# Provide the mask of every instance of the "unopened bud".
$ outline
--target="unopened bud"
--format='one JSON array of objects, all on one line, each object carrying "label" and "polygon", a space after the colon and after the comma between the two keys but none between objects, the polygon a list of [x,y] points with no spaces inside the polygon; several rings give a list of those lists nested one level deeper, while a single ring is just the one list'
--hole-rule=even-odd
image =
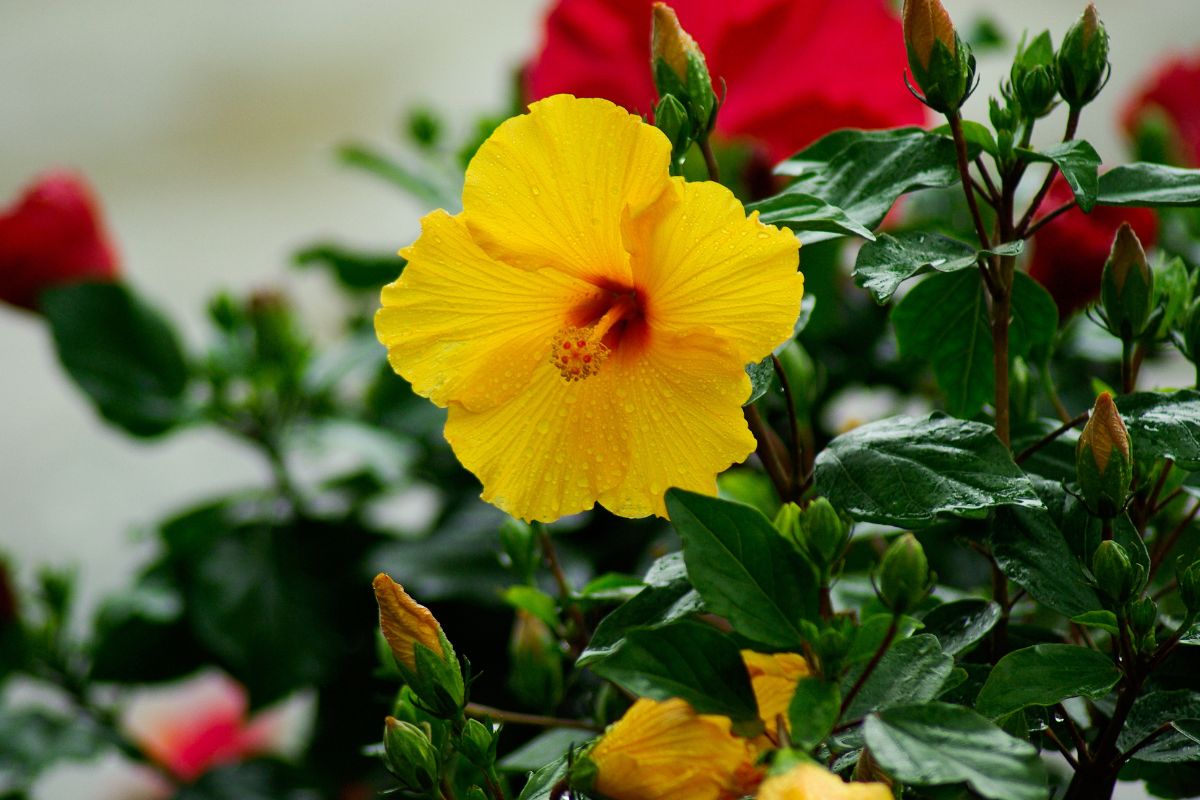
[{"label": "unopened bud", "polygon": [[465,701],[465,687],[456,654],[432,613],[409,596],[402,587],[382,572],[374,580],[373,584],[380,615],[380,626],[403,677],[423,703],[440,718],[450,718],[458,716]]},{"label": "unopened bud", "polygon": [[1101,289],[1102,303],[1110,331],[1124,340],[1133,340],[1144,332],[1154,306],[1154,275],[1148,264],[1142,245],[1129,223],[1121,224],[1114,238],[1111,250],[1103,271]]},{"label": "unopened bud", "polygon": [[1123,510],[1129,493],[1133,467],[1130,437],[1110,394],[1104,391],[1099,396],[1078,441],[1076,456],[1077,478],[1085,504],[1093,515],[1106,519],[1114,517]]},{"label": "unopened bud", "polygon": [[1018,121],[1017,116],[1007,100],[1002,103],[994,97],[989,97],[989,119],[995,131],[1013,131],[1017,127]]},{"label": "unopened bud", "polygon": [[513,572],[518,584],[526,584],[531,582],[538,568],[540,556],[538,549],[537,536],[533,528],[526,523],[510,518],[501,524],[499,531],[501,546],[504,557],[504,564]]},{"label": "unopened bud", "polygon": [[1053,47],[1049,31],[1044,31],[1027,44],[1022,40],[1010,71],[1011,91],[1026,120],[1033,120],[1043,117],[1051,111],[1057,92],[1057,72]]},{"label": "unopened bud", "polygon": [[384,744],[384,765],[400,783],[403,790],[419,798],[434,797],[438,786],[438,755],[425,731],[416,725],[389,717],[385,721]]},{"label": "unopened bud", "polygon": [[469,719],[464,726],[459,743],[459,750],[470,762],[483,771],[488,772],[493,767],[495,760],[497,739],[490,726],[476,719]]},{"label": "unopened bud", "polygon": [[801,510],[797,504],[792,502],[782,504],[773,521],[773,525],[782,537],[792,544],[797,551],[803,553],[805,549],[805,544],[803,540],[800,525]]},{"label": "unopened bud", "polygon": [[693,125],[693,130],[699,134],[707,133],[715,120],[716,98],[704,56],[694,39],[682,28],[673,9],[665,3],[657,2],[653,6],[652,29],[652,66],[655,84],[661,98],[671,94],[685,107]]},{"label": "unopened bud", "polygon": [[1140,589],[1142,567],[1132,563],[1127,551],[1122,545],[1113,540],[1106,540],[1101,542],[1092,558],[1092,571],[1101,592],[1119,607],[1125,605]]},{"label": "unopened bud", "polygon": [[666,136],[671,143],[672,149],[672,163],[676,165],[680,164],[692,142],[692,126],[686,108],[673,94],[665,94],[660,99],[656,107],[654,120],[655,124]]},{"label": "unopened bud", "polygon": [[884,553],[879,570],[878,592],[881,600],[893,613],[900,614],[908,612],[925,597],[931,586],[930,573],[927,560],[922,547],[913,534],[907,532],[895,540]]},{"label": "unopened bud", "polygon": [[1200,614],[1200,561],[1196,561],[1178,574],[1178,583],[1181,598],[1189,614]]},{"label": "unopened bud", "polygon": [[488,795],[481,787],[473,785],[474,786],[469,787],[465,795],[465,800],[488,800]]},{"label": "unopened bud", "polygon": [[1100,19],[1094,4],[1089,4],[1080,18],[1067,30],[1056,57],[1059,91],[1065,101],[1073,108],[1080,108],[1095,98],[1103,86],[1109,70],[1108,54],[1109,50],[1108,34]]},{"label": "unopened bud", "polygon": [[1152,650],[1155,645],[1154,633],[1157,620],[1158,610],[1154,600],[1148,597],[1143,597],[1130,603],[1128,610],[1128,617],[1133,637],[1135,648],[1140,651]]},{"label": "unopened bud", "polygon": [[848,540],[849,526],[826,498],[820,497],[811,503],[803,512],[799,520],[800,532],[808,554],[821,570],[828,570],[840,559]]},{"label": "unopened bud", "polygon": [[510,668],[509,687],[524,705],[540,709],[551,709],[557,706],[562,697],[563,687],[563,654],[559,647],[557,638],[542,620],[523,610],[517,610],[510,642]]},{"label": "unopened bud", "polygon": [[902,13],[903,29],[910,70],[925,96],[923,102],[941,113],[956,112],[973,89],[975,61],[969,47],[961,41],[947,12],[940,0],[905,0]]}]

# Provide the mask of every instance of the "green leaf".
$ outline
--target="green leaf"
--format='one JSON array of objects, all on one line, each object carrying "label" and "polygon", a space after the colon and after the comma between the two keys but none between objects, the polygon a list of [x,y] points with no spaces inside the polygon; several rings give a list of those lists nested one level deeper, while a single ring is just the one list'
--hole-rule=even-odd
[{"label": "green leaf", "polygon": [[70,377],[86,393],[104,418],[135,436],[153,436],[165,433],[180,422],[184,412],[184,394],[188,380],[188,370],[177,334],[166,318],[123,285],[112,283],[80,283],[50,289],[41,296],[41,309],[53,334],[58,357]]},{"label": "green leaf", "polygon": [[407,264],[406,260],[394,253],[366,253],[353,250],[331,243],[320,243],[308,247],[295,254],[294,262],[297,267],[306,268],[323,267],[345,288],[359,290],[377,290],[384,285],[397,279]]},{"label": "green leaf", "polygon": [[882,234],[873,242],[866,243],[859,251],[854,270],[856,284],[870,291],[879,304],[886,303],[903,281],[930,270],[949,272],[973,268],[981,255],[1016,255],[1023,251],[1023,241],[1002,244],[992,249],[978,252],[968,244],[934,233],[911,231],[894,235]]},{"label": "green leaf", "polygon": [[456,199],[449,190],[438,182],[363,145],[350,144],[339,147],[338,158],[344,165],[361,170],[382,179],[410,195],[429,208],[441,207],[450,208],[456,204]]},{"label": "green leaf", "polygon": [[830,204],[821,198],[799,192],[788,192],[746,205],[747,212],[759,211],[760,221],[769,224],[787,227],[794,231],[802,243],[808,244],[845,235],[857,236],[872,242],[876,238],[871,230],[852,218],[842,209]]},{"label": "green leaf", "polygon": [[684,699],[699,713],[719,714],[730,718],[739,732],[758,733],[762,727],[749,677],[738,646],[731,638],[708,625],[691,620],[680,620],[653,630],[635,630],[628,633],[623,643],[604,659],[593,663],[590,668],[600,676],[611,680],[635,694],[661,700],[677,697]]},{"label": "green leaf", "polygon": [[688,575],[710,612],[727,618],[736,632],[752,640],[775,647],[797,647],[804,639],[798,624],[800,619],[816,619],[818,586],[815,572],[780,535],[762,513],[748,506],[672,488],[665,497],[670,520],[681,537]]},{"label": "green leaf", "polygon": [[608,656],[618,647],[628,632],[632,630],[657,627],[696,613],[704,612],[704,604],[699,594],[687,583],[686,579],[681,582],[662,587],[648,586],[637,595],[607,615],[595,629],[590,642],[577,661],[577,666],[584,666]]},{"label": "green leaf", "polygon": [[105,743],[106,734],[85,716],[75,714],[69,715],[34,707],[24,708],[0,707],[0,792],[5,792],[5,797],[23,797],[19,790],[28,786],[40,772],[61,759],[81,760],[99,753]]},{"label": "green leaf", "polygon": [[1025,508],[1003,508],[997,510],[991,527],[990,536],[992,552],[1005,575],[1023,587],[1038,601],[1069,617],[1101,609],[1102,605],[1081,565],[1072,553],[1054,520],[1046,510]]},{"label": "green leaf", "polygon": [[943,604],[932,609],[922,620],[925,626],[924,632],[936,636],[940,643],[942,651],[949,655],[956,656],[968,650],[990,632],[1001,616],[1000,606],[994,602],[971,598]]},{"label": "green leaf", "polygon": [[[927,634],[920,634],[894,644],[883,657],[843,715],[846,720],[858,719],[873,711],[907,703],[927,702],[936,697],[954,668],[954,658],[943,652],[937,638]],[[843,683],[843,692],[848,691],[862,670],[851,671]]]},{"label": "green leaf", "polygon": [[[998,145],[990,129],[985,124],[963,119],[961,123],[964,139],[972,149],[981,150],[992,155],[998,154]],[[933,129],[931,132],[948,137],[953,137],[949,124],[945,124]]]},{"label": "green leaf", "polygon": [[563,782],[567,779],[568,766],[566,757],[563,756],[541,768],[532,774],[519,795],[518,800],[555,800],[560,795]]},{"label": "green leaf", "polygon": [[1112,611],[1104,610],[1097,610],[1074,616],[1070,620],[1079,625],[1097,628],[1115,636],[1119,634],[1119,630],[1117,617]]},{"label": "green leaf", "polygon": [[[1118,739],[1117,746],[1120,751],[1127,751],[1165,724],[1200,718],[1200,693],[1187,690],[1150,691],[1136,699]],[[1184,732],[1175,731],[1162,735],[1151,744],[1138,752],[1134,758],[1144,761],[1172,762],[1197,760],[1200,756],[1200,746]]]},{"label": "green leaf", "polygon": [[1133,454],[1137,460],[1170,458],[1180,467],[1189,471],[1200,471],[1200,392],[1184,390],[1173,393],[1143,392],[1119,397],[1115,402],[1130,434]]},{"label": "green leaf", "polygon": [[[837,685],[815,676],[806,676],[799,680],[789,705],[790,739],[792,745],[805,750],[812,750],[830,734],[840,715],[841,694]],[[774,721],[768,720],[768,729],[774,729]]]},{"label": "green leaf", "polygon": [[1122,677],[1121,671],[1107,655],[1084,647],[1065,644],[1039,644],[1009,653],[1000,659],[990,674],[976,701],[977,710],[988,717],[999,718],[1029,706],[1050,706],[1071,697],[1099,698],[1107,695]]},{"label": "green leaf", "polygon": [[1015,272],[1012,290],[1012,318],[1010,324],[1010,358],[1030,356],[1039,363],[1044,363],[1049,357],[1051,347],[1057,334],[1059,318],[1057,305],[1048,291],[1039,283],[1024,272]]},{"label": "green leaf", "polygon": [[543,622],[552,630],[558,627],[559,623],[557,612],[557,604],[554,598],[537,588],[531,586],[516,585],[506,588],[503,594],[503,598],[512,608],[524,611]]},{"label": "green leaf", "polygon": [[760,361],[747,364],[744,369],[751,379],[751,394],[742,406],[747,406],[752,404],[762,397],[770,388],[775,378],[775,372],[772,358],[768,356]]},{"label": "green leaf", "polygon": [[987,424],[955,419],[936,412],[924,418],[896,417],[861,426],[836,438],[816,457],[815,482],[818,493],[827,497],[834,506],[858,519],[909,528],[932,526],[942,516],[983,519],[993,506],[1041,507],[1032,485]]},{"label": "green leaf", "polygon": [[1045,800],[1048,795],[1046,772],[1033,746],[1009,735],[989,721],[967,708],[943,703],[930,703],[890,709],[867,718],[864,728],[866,742],[875,761],[894,778],[903,783],[924,786],[965,782],[977,793],[993,800]]},{"label": "green leaf", "polygon": [[1096,203],[1099,190],[1098,170],[1101,163],[1101,158],[1092,145],[1086,141],[1077,139],[1040,151],[1020,149],[1015,152],[1026,161],[1054,163],[1060,170],[1073,192],[1079,208],[1088,214]]},{"label": "green leaf", "polygon": [[593,739],[595,735],[582,730],[563,728],[549,730],[535,737],[498,761],[497,766],[503,770],[513,772],[526,772],[538,770],[562,758],[567,751],[586,745]]},{"label": "green leaf", "polygon": [[[892,612],[875,613],[867,615],[864,608],[860,613],[865,615],[854,636],[853,642],[844,660],[848,664],[860,664],[870,660],[886,638],[893,619]],[[894,637],[896,641],[908,638],[918,629],[922,627],[921,621],[906,615],[900,616]]]},{"label": "green leaf", "polygon": [[934,275],[915,286],[892,311],[892,319],[901,355],[930,361],[939,385],[946,397],[947,410],[958,416],[971,416],[994,396],[993,351],[986,296],[978,274],[962,271],[955,273]]},{"label": "green leaf", "polygon": [[842,130],[828,135],[776,167],[776,173],[799,177],[780,194],[803,194],[817,197],[839,208],[867,228],[875,229],[899,197],[908,192],[929,188],[945,188],[959,183],[955,147],[950,139],[916,128],[902,128],[880,131]]},{"label": "green leaf", "polygon": [[1119,166],[1101,175],[1099,181],[1097,201],[1098,205],[1160,207],[1200,205],[1200,170],[1179,168],[1158,164],[1138,162]]}]

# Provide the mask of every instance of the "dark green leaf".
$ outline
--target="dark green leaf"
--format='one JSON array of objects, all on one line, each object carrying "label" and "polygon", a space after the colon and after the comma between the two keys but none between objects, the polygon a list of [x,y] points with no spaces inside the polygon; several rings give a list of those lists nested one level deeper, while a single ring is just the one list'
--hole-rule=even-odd
[{"label": "dark green leaf", "polygon": [[1046,800],[1048,793],[1046,772],[1034,747],[1007,734],[992,723],[969,709],[943,703],[930,703],[890,709],[868,718],[864,727],[866,741],[873,758],[893,777],[901,782],[921,786],[965,782],[978,793],[993,800]]},{"label": "dark green leaf", "polygon": [[994,396],[993,351],[986,296],[978,274],[960,270],[956,273],[934,275],[915,286],[892,311],[892,319],[901,354],[931,362],[939,385],[946,397],[947,410],[958,416],[971,416]]},{"label": "dark green leaf", "polygon": [[518,800],[556,800],[559,791],[567,777],[567,760],[564,756],[550,763],[533,773],[519,795]]},{"label": "dark green leaf", "polygon": [[[962,120],[961,122],[964,138],[971,150],[976,151],[983,151],[995,156],[998,152],[998,145],[990,129],[985,125],[969,120]],[[931,132],[947,137],[953,137],[949,124],[945,124],[934,128]]]},{"label": "dark green leaf", "polygon": [[1045,362],[1048,357],[1058,329],[1058,308],[1053,298],[1043,286],[1024,272],[1015,272],[1012,290],[1012,319],[1010,325],[1010,357],[1030,355],[1036,362]]},{"label": "dark green leaf", "polygon": [[[865,615],[846,656],[846,664],[859,664],[870,660],[886,637],[894,616],[889,612],[868,614],[864,608],[860,613]],[[907,638],[923,625],[920,621],[907,615],[901,615],[894,638],[896,641]]]},{"label": "dark green leaf", "polygon": [[845,211],[849,216],[871,230],[877,227],[896,200],[905,193],[928,188],[944,188],[959,183],[954,143],[947,138],[916,128],[876,131],[842,130],[829,135],[777,166],[777,173],[799,176],[782,194],[798,193],[817,197]]},{"label": "dark green leaf", "polygon": [[815,481],[818,492],[828,498],[833,505],[860,520],[911,528],[933,525],[942,516],[982,519],[994,505],[1041,506],[1029,480],[1013,462],[1010,452],[1000,443],[990,425],[966,421],[935,413],[923,418],[896,417],[864,425],[834,439],[816,458]]},{"label": "dark green leaf", "polygon": [[876,238],[871,230],[852,218],[843,210],[817,197],[799,192],[788,192],[746,205],[747,211],[759,211],[761,222],[787,227],[794,231],[801,242],[806,244],[846,235],[858,236],[871,241]]},{"label": "dark green leaf", "polygon": [[[812,750],[828,736],[839,718],[841,699],[841,694],[837,685],[812,675],[799,679],[788,712],[790,727],[790,740],[793,745],[805,750]],[[769,730],[775,727],[773,721],[767,720]]]},{"label": "dark green leaf", "polygon": [[775,372],[772,359],[769,355],[760,361],[747,364],[744,368],[751,380],[751,394],[742,406],[747,406],[752,404],[762,397],[770,388],[775,378]]},{"label": "dark green leaf", "polygon": [[983,638],[995,625],[1001,615],[1001,609],[996,603],[979,599],[966,599],[940,605],[931,610],[922,620],[925,626],[924,632],[938,637],[943,652],[955,656],[967,650]]},{"label": "dark green leaf", "polygon": [[[1135,702],[1118,739],[1117,746],[1119,750],[1126,751],[1137,745],[1163,725],[1179,721],[1200,719],[1200,693],[1186,690],[1152,691],[1139,697]],[[1135,757],[1139,760],[1168,762],[1197,760],[1200,755],[1200,747],[1183,732],[1174,731],[1161,735],[1149,746],[1139,751]]]},{"label": "dark green leaf", "polygon": [[533,586],[515,585],[506,589],[502,598],[515,609],[522,610],[543,622],[552,630],[558,627],[557,604],[554,598]]},{"label": "dark green leaf", "polygon": [[1173,393],[1143,392],[1119,397],[1116,403],[1130,434],[1134,456],[1137,460],[1170,458],[1181,468],[1191,471],[1200,471],[1200,392],[1186,390]]},{"label": "dark green leaf", "polygon": [[590,665],[593,671],[638,695],[660,700],[676,697],[684,699],[698,712],[729,716],[739,731],[751,733],[761,729],[756,702],[738,644],[709,625],[690,620],[680,620],[651,630],[635,630],[628,633],[621,645],[605,658]]},{"label": "dark green leaf", "polygon": [[104,418],[138,437],[163,434],[181,421],[188,375],[184,354],[174,329],[161,314],[120,283],[81,283],[54,288],[42,294],[41,308],[52,331],[59,359],[70,377],[86,393]]},{"label": "dark green leaf", "polygon": [[[880,661],[842,717],[847,720],[859,719],[872,711],[907,703],[917,703],[930,701],[937,696],[954,667],[954,658],[943,652],[936,636],[920,634],[894,644]],[[851,672],[843,683],[843,692],[848,691],[862,670],[858,669]]]},{"label": "dark green leaf", "polygon": [[752,640],[776,647],[795,647],[803,641],[798,622],[802,619],[814,619],[817,612],[817,579],[814,571],[779,534],[761,512],[748,506],[672,488],[665,497],[671,521],[681,537],[688,575],[710,611],[728,619],[734,630]]},{"label": "dark green leaf", "polygon": [[1050,514],[1046,510],[1023,508],[1003,508],[997,510],[990,532],[992,552],[1005,575],[1026,589],[1031,596],[1053,609],[1069,617],[1101,609],[1101,604],[1087,576]]},{"label": "dark green leaf", "polygon": [[1118,166],[1100,176],[1097,203],[1101,205],[1161,207],[1170,206],[1200,206],[1200,170],[1179,168],[1158,164],[1139,162]]},{"label": "dark green leaf", "polygon": [[406,260],[393,253],[364,253],[330,243],[321,243],[309,247],[294,255],[294,263],[299,267],[324,267],[344,288],[377,290],[385,284],[397,279],[406,265]]},{"label": "dark green leaf", "polygon": [[1098,170],[1102,159],[1091,144],[1086,141],[1078,139],[1063,143],[1042,151],[1017,149],[1018,156],[1028,161],[1041,162],[1051,162],[1057,165],[1073,192],[1079,207],[1086,213],[1095,205],[1099,191]]},{"label": "dark green leaf", "polygon": [[1094,699],[1105,696],[1121,678],[1122,673],[1109,656],[1084,647],[1064,644],[1041,644],[1007,653],[994,667],[976,702],[979,713],[995,719],[1029,706],[1051,706],[1067,698],[1083,696]]},{"label": "dark green leaf", "polygon": [[950,272],[973,268],[981,255],[1018,255],[1023,249],[1023,242],[1019,241],[1000,245],[995,248],[978,252],[969,245],[951,238],[927,232],[911,231],[893,235],[881,234],[876,241],[865,244],[859,251],[854,270],[856,284],[870,291],[880,304],[886,303],[903,281],[932,269],[942,272]]},{"label": "dark green leaf", "polygon": [[105,734],[84,716],[70,716],[38,708],[0,708],[0,792],[16,791],[26,786],[44,769],[60,759],[83,759],[98,753],[105,741]]},{"label": "dark green leaf", "polygon": [[622,642],[625,634],[631,630],[659,626],[704,610],[704,605],[698,593],[685,580],[678,583],[660,587],[648,586],[637,595],[607,615],[596,628],[589,644],[576,662],[579,667],[608,656]]},{"label": "dark green leaf", "polygon": [[1112,611],[1104,610],[1099,610],[1073,616],[1070,620],[1079,625],[1097,628],[1115,636],[1119,634],[1119,630],[1117,617]]}]

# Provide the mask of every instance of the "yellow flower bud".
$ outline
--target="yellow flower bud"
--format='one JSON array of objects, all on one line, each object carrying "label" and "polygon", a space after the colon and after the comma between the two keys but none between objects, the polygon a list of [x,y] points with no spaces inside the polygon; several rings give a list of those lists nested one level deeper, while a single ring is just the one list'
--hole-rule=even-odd
[{"label": "yellow flower bud", "polygon": [[806,659],[798,654],[790,653],[764,654],[744,649],[741,653],[749,674],[760,717],[768,733],[773,735],[778,730],[779,718],[783,719],[785,726],[790,733],[789,708],[798,680],[813,673]]},{"label": "yellow flower bud", "polygon": [[666,3],[656,2],[653,7],[652,30],[652,59],[664,61],[679,79],[681,83],[687,84],[689,55],[703,59],[703,55],[697,43],[681,26],[674,10]]},{"label": "yellow flower bud", "polygon": [[924,69],[929,69],[935,41],[941,41],[952,56],[956,53],[956,39],[954,26],[947,11],[939,0],[905,0],[902,13],[903,31],[905,41],[908,46],[910,54],[916,58]]},{"label": "yellow flower bud", "polygon": [[612,800],[718,800],[751,794],[759,778],[749,742],[732,735],[730,719],[713,715],[697,715],[688,703],[677,698],[659,702],[643,698],[634,703],[621,719],[612,725],[587,757],[595,769],[594,789]]},{"label": "yellow flower bud", "polygon": [[763,783],[757,796],[758,800],[892,800],[893,796],[891,789],[883,783],[846,783],[833,773],[814,763],[801,763],[783,774],[770,777]]},{"label": "yellow flower bud", "polygon": [[381,573],[372,581],[380,615],[380,625],[384,636],[397,660],[412,670],[416,670],[414,644],[419,643],[440,656],[444,656],[441,640],[441,628],[431,612],[411,598],[402,587],[385,574]]},{"label": "yellow flower bud", "polygon": [[1079,448],[1089,447],[1096,467],[1100,473],[1106,473],[1114,449],[1127,460],[1131,457],[1129,435],[1110,393],[1102,392],[1098,397],[1088,421],[1080,435]]},{"label": "yellow flower bud", "polygon": [[1125,505],[1132,478],[1131,442],[1128,432],[1109,393],[1103,392],[1097,399],[1089,419],[1080,435],[1076,453],[1077,478],[1083,498],[1091,514],[1104,518],[1116,516]]}]

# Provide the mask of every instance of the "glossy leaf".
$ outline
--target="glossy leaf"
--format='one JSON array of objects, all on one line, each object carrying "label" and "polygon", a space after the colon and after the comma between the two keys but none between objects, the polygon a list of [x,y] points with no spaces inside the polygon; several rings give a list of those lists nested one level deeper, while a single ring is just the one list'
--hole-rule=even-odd
[{"label": "glossy leaf", "polygon": [[966,599],[940,605],[931,610],[922,620],[925,626],[924,632],[938,637],[943,652],[955,656],[968,650],[990,632],[1001,616],[1000,606],[994,602],[977,599]]},{"label": "glossy leaf", "polygon": [[[837,685],[815,676],[807,676],[799,680],[789,706],[788,714],[790,725],[789,735],[792,745],[809,751],[825,740],[837,722],[840,710],[841,694]],[[767,720],[769,729],[771,721]]]},{"label": "glossy leaf", "polygon": [[1142,392],[1120,397],[1115,402],[1130,434],[1134,457],[1139,460],[1171,458],[1179,467],[1191,471],[1200,470],[1200,392],[1185,390],[1172,393]]},{"label": "glossy leaf", "polygon": [[683,542],[683,551],[689,577],[710,612],[726,618],[738,633],[757,642],[782,648],[798,646],[803,640],[798,622],[816,617],[818,587],[815,572],[776,531],[761,512],[745,505],[672,488],[665,497],[670,518]]},{"label": "glossy leaf", "polygon": [[[1116,744],[1121,751],[1128,751],[1165,724],[1200,719],[1200,693],[1186,690],[1162,690],[1145,693],[1136,700]],[[1157,738],[1148,746],[1140,750],[1135,757],[1139,760],[1169,762],[1200,760],[1200,746],[1184,732],[1172,731]]]},{"label": "glossy leaf", "polygon": [[977,793],[992,800],[1046,800],[1048,791],[1045,769],[1034,746],[1011,736],[980,715],[964,707],[940,703],[893,708],[868,717],[864,726],[865,739],[874,760],[896,780],[919,787],[965,782]]},{"label": "glossy leaf", "polygon": [[1109,656],[1086,647],[1064,644],[1040,644],[1008,653],[994,667],[976,701],[976,708],[980,713],[993,718],[1001,717],[1029,706],[1050,706],[1071,697],[1099,698],[1104,696],[1121,680],[1122,673]]},{"label": "glossy leaf", "polygon": [[856,284],[870,291],[878,303],[886,303],[903,281],[930,270],[949,272],[973,268],[981,255],[1016,255],[1023,251],[1023,242],[1019,241],[1000,245],[990,250],[977,251],[969,245],[952,238],[927,232],[912,231],[895,234],[881,234],[876,241],[865,244],[859,251],[854,270]]},{"label": "glossy leaf", "polygon": [[1053,609],[1069,617],[1101,609],[1101,603],[1082,566],[1075,557],[1051,515],[1046,510],[1026,508],[997,508],[990,532],[992,552],[1005,575],[1026,589],[1031,596]]},{"label": "glossy leaf", "polygon": [[1160,207],[1176,206],[1200,206],[1200,170],[1186,169],[1151,163],[1138,162],[1117,167],[1099,176],[1097,203],[1101,205]]},{"label": "glossy leaf", "polygon": [[787,227],[794,231],[801,242],[806,244],[847,235],[856,236],[872,241],[876,238],[872,231],[850,216],[843,210],[818,197],[800,192],[786,192],[745,206],[748,212],[758,211],[760,215],[759,219],[764,223]]},{"label": "glossy leaf", "polygon": [[[847,720],[857,719],[872,711],[907,703],[930,701],[938,695],[954,667],[954,659],[943,651],[936,637],[926,634],[920,634],[894,644],[883,657],[853,700],[843,716]],[[861,669],[850,672],[843,684],[843,691],[849,691]]]},{"label": "glossy leaf", "polygon": [[944,516],[984,519],[991,507],[1014,505],[1038,508],[1041,504],[1029,480],[1016,465],[989,425],[957,419],[936,413],[924,418],[896,417],[864,425],[834,439],[816,458],[815,483],[819,493],[829,498],[833,505],[860,520],[911,528],[928,527]]},{"label": "glossy leaf", "polygon": [[1027,161],[1055,163],[1069,185],[1076,199],[1078,206],[1086,213],[1090,211],[1096,203],[1099,190],[1098,170],[1101,163],[1100,157],[1093,146],[1086,141],[1077,139],[1057,145],[1041,151],[1017,150],[1018,155]]}]

